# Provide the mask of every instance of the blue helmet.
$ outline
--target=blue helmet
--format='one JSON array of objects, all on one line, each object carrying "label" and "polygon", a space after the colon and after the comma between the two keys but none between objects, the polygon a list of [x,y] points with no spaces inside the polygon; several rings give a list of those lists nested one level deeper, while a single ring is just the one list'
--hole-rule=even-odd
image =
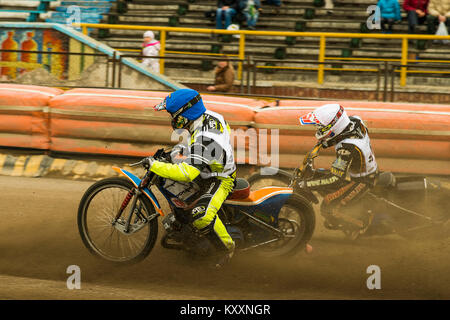
[{"label": "blue helmet", "polygon": [[166,96],[163,102],[155,106],[155,110],[167,110],[171,114],[172,118],[172,127],[175,129],[185,128],[193,121],[199,118],[206,110],[201,97],[199,93],[192,89],[180,89]]}]

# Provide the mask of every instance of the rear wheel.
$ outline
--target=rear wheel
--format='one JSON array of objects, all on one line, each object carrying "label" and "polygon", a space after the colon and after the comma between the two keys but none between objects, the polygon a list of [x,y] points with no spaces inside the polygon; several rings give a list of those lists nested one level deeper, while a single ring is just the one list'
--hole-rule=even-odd
[{"label": "rear wheel", "polygon": [[136,208],[130,220],[130,232],[124,232],[124,227],[129,215],[135,194],[130,200],[119,219],[115,220],[118,211],[129,192],[135,188],[131,182],[122,178],[108,178],[95,183],[86,191],[80,203],[78,211],[78,224],[79,232],[85,246],[95,255],[112,262],[123,263],[137,263],[144,259],[151,251],[157,238],[158,226],[156,218],[149,219],[156,211],[147,198],[140,195],[136,202]]},{"label": "rear wheel", "polygon": [[285,235],[284,239],[279,240],[269,244],[265,245],[258,250],[259,254],[268,257],[287,256],[292,255],[304,248],[313,235],[315,227],[315,214],[311,203],[301,195],[293,194],[285,203],[280,210],[278,218],[278,227]]}]

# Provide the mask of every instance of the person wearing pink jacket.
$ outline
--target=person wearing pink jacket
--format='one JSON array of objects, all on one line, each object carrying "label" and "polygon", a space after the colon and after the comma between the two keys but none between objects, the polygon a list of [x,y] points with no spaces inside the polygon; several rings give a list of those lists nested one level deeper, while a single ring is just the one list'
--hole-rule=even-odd
[{"label": "person wearing pink jacket", "polygon": [[[142,54],[144,56],[150,57],[155,56],[159,56],[160,48],[161,50],[160,42],[155,40],[154,32],[150,31],[146,31],[144,34],[144,41],[143,45]],[[153,58],[143,58],[142,64],[148,67],[155,73],[160,73],[159,64],[159,59]]]}]

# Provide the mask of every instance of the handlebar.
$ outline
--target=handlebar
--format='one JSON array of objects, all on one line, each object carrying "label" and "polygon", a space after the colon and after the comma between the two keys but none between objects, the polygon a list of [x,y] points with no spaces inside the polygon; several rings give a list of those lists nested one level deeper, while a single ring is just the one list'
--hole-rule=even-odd
[{"label": "handlebar", "polygon": [[[156,160],[167,160],[167,156],[170,155],[172,148],[168,148],[168,149],[161,148],[156,151],[153,157]],[[146,158],[143,158],[143,159],[135,163],[127,164],[131,167],[134,167],[142,165],[146,164],[145,163]]]},{"label": "handlebar", "polygon": [[143,165],[141,164],[145,161],[144,160],[143,158],[141,161],[135,163],[127,164],[131,167],[135,167],[141,165]]},{"label": "handlebar", "polygon": [[293,177],[294,181],[296,179],[301,179],[308,178],[308,176],[313,175],[315,171],[314,163],[314,159],[318,156],[320,151],[323,146],[320,142],[319,142],[306,154],[302,163],[299,168],[295,169]]}]

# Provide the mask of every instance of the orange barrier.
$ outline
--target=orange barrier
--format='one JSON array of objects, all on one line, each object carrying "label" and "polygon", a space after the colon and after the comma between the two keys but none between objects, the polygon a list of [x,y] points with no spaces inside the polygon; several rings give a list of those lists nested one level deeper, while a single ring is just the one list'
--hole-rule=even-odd
[{"label": "orange barrier", "polygon": [[372,108],[395,109],[414,110],[419,111],[428,110],[437,111],[448,110],[450,105],[438,104],[425,104],[399,103],[386,102],[366,101],[344,100],[331,100],[327,101],[315,100],[300,100],[281,100],[273,101],[267,104],[267,106],[272,107],[303,107],[303,106],[315,108],[326,104],[338,103],[346,108],[353,107]]},{"label": "orange barrier", "polygon": [[50,146],[50,142],[48,126],[48,102],[54,97],[64,92],[58,89],[45,87],[26,85],[4,84],[0,84],[0,146],[40,149],[48,150]]},{"label": "orange barrier", "polygon": [[[209,110],[217,112],[224,116],[225,120],[229,123],[232,129],[237,129],[246,130],[253,125],[255,113],[256,110],[266,105],[265,101],[251,99],[226,96],[207,95],[203,95],[203,100],[206,106]],[[247,152],[250,148],[250,139],[245,139],[242,144],[238,136],[243,132],[241,131],[232,130],[231,137],[235,150],[235,160],[239,163],[249,163]]]},{"label": "orange barrier", "polygon": [[153,110],[153,106],[161,101],[165,93],[121,90],[97,89],[76,89],[68,91],[62,95],[50,100],[51,116],[51,137],[52,141],[51,150],[56,151],[99,154],[140,156],[144,156],[155,151],[157,147],[169,144],[171,135],[168,125],[170,121],[169,115],[164,112],[157,112]]},{"label": "orange barrier", "polygon": [[[438,174],[439,173],[450,174],[450,168],[448,160],[450,159],[450,105],[421,105],[347,101],[340,101],[349,115],[358,115],[364,120],[369,129],[371,139],[371,143],[382,170],[389,170],[399,172],[418,172]],[[287,100],[278,102],[278,106],[258,110],[255,119],[255,127],[270,129],[276,128],[280,130],[279,148],[281,167],[297,167],[304,155],[316,142],[314,136],[314,126],[300,126],[298,118],[303,115],[326,103],[334,103],[319,101],[300,101]],[[334,153],[334,148],[324,150],[323,154],[330,156]],[[424,165],[426,160],[429,165]]]},{"label": "orange barrier", "polygon": [[227,96],[207,95],[203,95],[203,100],[205,104],[208,109],[219,113],[223,115],[225,119],[229,122],[231,126],[238,124],[246,125],[246,126],[250,125],[254,120],[255,111],[267,105],[266,101],[244,98],[240,98]]},{"label": "orange barrier", "polygon": [[[166,96],[167,92],[152,92],[104,89],[73,89],[64,93],[59,89],[32,86],[10,85],[0,85],[0,145],[13,147],[34,148],[63,152],[133,156],[145,156],[153,153],[157,148],[173,145],[178,139],[172,139],[169,115],[165,112],[156,112],[152,108]],[[450,175],[450,105],[422,105],[348,101],[340,101],[350,115],[359,115],[369,127],[373,149],[382,170]],[[320,101],[284,100],[278,101],[278,106],[260,100],[204,94],[203,99],[207,108],[223,115],[233,129],[241,129],[245,131],[233,131],[232,136],[238,162],[265,165],[260,138],[255,133],[268,129],[277,129],[280,135],[278,139],[279,162],[271,163],[287,168],[297,167],[304,155],[315,143],[314,128],[310,126],[300,126],[298,120],[300,116],[327,102]],[[334,148],[328,148],[318,160],[319,165],[326,167],[333,158]],[[271,141],[270,130],[267,141],[270,158]],[[254,130],[250,135],[246,129]],[[250,155],[257,156],[257,161]]]},{"label": "orange barrier", "polygon": [[[427,131],[440,131],[444,132],[449,131],[450,121],[450,105],[421,105],[368,102],[348,101],[338,101],[344,107],[349,115],[359,115],[365,121],[369,128],[386,129],[393,129],[396,133],[400,130],[420,130],[419,135],[423,135]],[[273,123],[299,125],[298,118],[303,115],[326,103],[334,103],[336,102],[283,100],[285,101],[279,101],[279,106],[265,109],[260,112],[266,115],[261,115],[260,119],[265,123],[269,123],[264,118],[276,119]],[[287,115],[290,119],[285,119]],[[434,137],[439,135],[431,135]]]},{"label": "orange barrier", "polygon": [[[153,110],[153,106],[161,101],[167,94],[166,92],[150,92],[102,89],[73,89],[51,100],[51,133],[52,141],[51,150],[57,151],[102,154],[112,154],[136,156],[144,156],[152,153],[162,146],[173,145],[177,140],[172,141],[172,131],[170,125],[170,116],[165,112],[157,112]],[[256,100],[231,98],[225,99],[214,96],[205,95],[204,102],[208,109],[221,112],[233,128],[246,127],[252,124],[254,113],[254,109],[264,103]]]}]

